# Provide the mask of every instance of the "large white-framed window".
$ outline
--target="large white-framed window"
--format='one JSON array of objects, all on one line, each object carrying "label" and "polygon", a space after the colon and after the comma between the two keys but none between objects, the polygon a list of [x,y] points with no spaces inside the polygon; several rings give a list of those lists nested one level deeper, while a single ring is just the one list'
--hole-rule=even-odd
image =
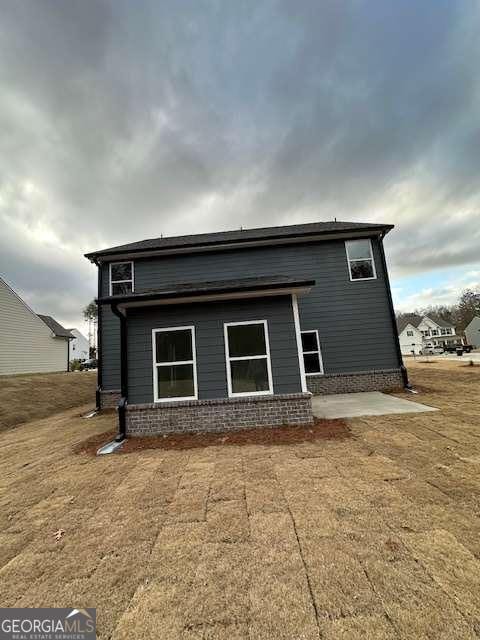
[{"label": "large white-framed window", "polygon": [[109,264],[110,295],[125,295],[134,292],[134,265],[133,261],[126,261],[124,262],[114,262]]},{"label": "large white-framed window", "polygon": [[305,375],[318,375],[324,373],[318,330],[307,330],[301,332],[302,348],[304,365]]},{"label": "large white-framed window", "polygon": [[152,330],[152,338],[154,397],[154,402],[166,402],[178,400],[189,400],[198,398],[196,362],[195,333],[195,326],[179,326]]},{"label": "large white-framed window", "polygon": [[360,239],[345,241],[345,246],[350,278],[351,281],[376,279],[377,278],[374,258],[370,239]]},{"label": "large white-framed window", "polygon": [[224,330],[226,362],[228,393],[229,397],[264,395],[273,394],[273,389],[271,363],[268,330],[268,324],[266,320],[224,323]]}]

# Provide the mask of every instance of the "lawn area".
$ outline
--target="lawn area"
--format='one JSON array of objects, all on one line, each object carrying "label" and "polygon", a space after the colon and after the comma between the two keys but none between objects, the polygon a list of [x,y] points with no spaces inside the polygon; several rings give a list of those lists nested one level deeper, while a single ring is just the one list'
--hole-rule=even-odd
[{"label": "lawn area", "polygon": [[95,407],[96,372],[72,372],[70,373],[59,373],[0,376],[0,431],[18,424],[46,417],[63,410],[90,402]]},{"label": "lawn area", "polygon": [[96,607],[99,638],[151,640],[280,640],[369,640],[478,639],[480,632],[480,367],[464,367],[453,360],[429,364],[411,363],[411,377],[421,392],[412,399],[441,408],[436,412],[349,420],[351,437],[327,437],[283,444],[220,445],[177,450],[152,449],[101,457],[76,452],[84,439],[114,428],[115,416],[107,415],[87,420],[78,417],[79,408],[0,433],[0,602],[3,607],[55,606]]}]

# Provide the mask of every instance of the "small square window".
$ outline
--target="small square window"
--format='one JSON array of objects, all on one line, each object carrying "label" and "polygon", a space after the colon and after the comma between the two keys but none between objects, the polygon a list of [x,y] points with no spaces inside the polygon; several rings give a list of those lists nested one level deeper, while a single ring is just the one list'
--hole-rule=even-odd
[{"label": "small square window", "polygon": [[110,295],[116,296],[117,295],[128,295],[134,291],[134,283],[133,262],[128,262],[110,263]]},{"label": "small square window", "polygon": [[346,251],[349,270],[351,281],[356,280],[375,279],[376,275],[375,266],[370,239],[354,240],[345,242]]}]

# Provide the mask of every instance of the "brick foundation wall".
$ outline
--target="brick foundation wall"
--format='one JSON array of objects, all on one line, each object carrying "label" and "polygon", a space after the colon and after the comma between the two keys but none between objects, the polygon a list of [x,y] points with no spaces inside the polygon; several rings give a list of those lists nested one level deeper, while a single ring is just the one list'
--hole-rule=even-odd
[{"label": "brick foundation wall", "polygon": [[126,417],[127,436],[141,436],[180,432],[218,432],[256,427],[276,427],[287,425],[311,424],[313,420],[311,397],[310,393],[292,394],[208,400],[200,400],[173,402],[168,404],[154,404],[128,405]]},{"label": "brick foundation wall", "polygon": [[368,391],[379,391],[401,387],[403,387],[403,379],[400,369],[382,370],[350,373],[334,374],[326,374],[319,376],[307,376],[307,386],[310,392],[317,395],[325,394],[346,393]]},{"label": "brick foundation wall", "polygon": [[121,393],[120,390],[100,390],[100,399],[101,409],[116,408],[121,397]]}]

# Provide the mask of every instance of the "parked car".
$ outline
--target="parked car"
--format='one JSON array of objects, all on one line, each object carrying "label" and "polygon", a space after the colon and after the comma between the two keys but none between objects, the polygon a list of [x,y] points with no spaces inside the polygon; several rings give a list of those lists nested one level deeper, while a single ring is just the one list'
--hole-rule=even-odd
[{"label": "parked car", "polygon": [[426,346],[420,351],[420,355],[440,355],[440,354],[444,353],[444,348],[441,346]]},{"label": "parked car", "polygon": [[473,350],[473,346],[471,345],[458,345],[453,344],[451,345],[446,345],[444,349],[445,353],[455,353],[458,351],[457,350],[461,349],[463,353],[469,353]]},{"label": "parked car", "polygon": [[87,370],[96,369],[98,364],[96,359],[90,359],[81,363],[80,370]]}]

